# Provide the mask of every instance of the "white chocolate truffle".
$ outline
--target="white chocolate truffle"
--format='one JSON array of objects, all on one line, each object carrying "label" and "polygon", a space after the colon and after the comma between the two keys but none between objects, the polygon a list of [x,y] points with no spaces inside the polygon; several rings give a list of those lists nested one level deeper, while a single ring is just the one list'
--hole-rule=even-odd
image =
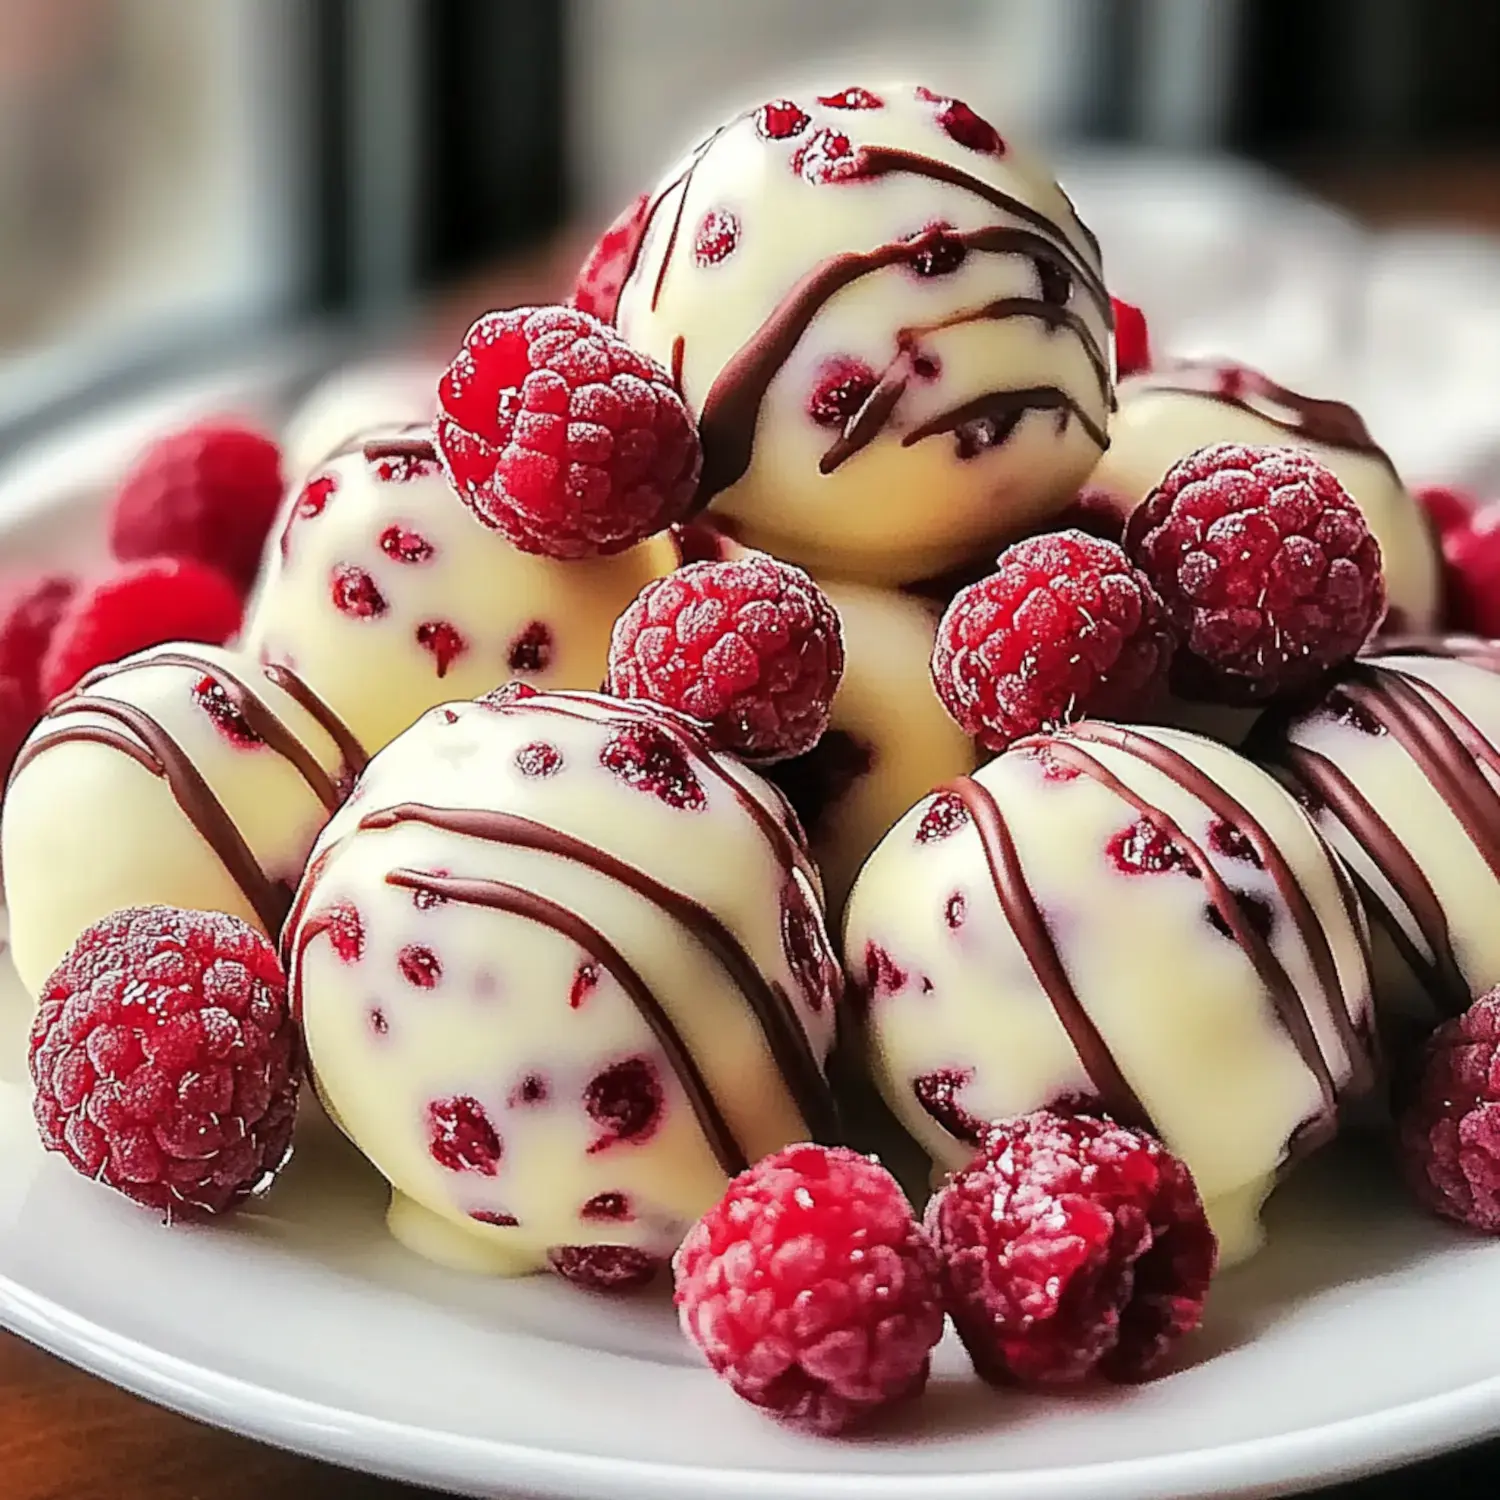
[{"label": "white chocolate truffle", "polygon": [[1193,1171],[1227,1264],[1244,1258],[1260,1244],[1260,1205],[1290,1161],[1333,1133],[1339,1096],[1371,1082],[1372,1000],[1363,918],[1350,881],[1290,795],[1251,762],[1210,741],[1177,731],[1085,723],[1022,743],[916,805],[872,856],[849,899],[846,964],[865,989],[872,1070],[890,1106],[941,1166],[962,1164],[982,1123],[1061,1102],[1106,1109],[1126,1123],[1149,1124]]},{"label": "white chocolate truffle", "polygon": [[823,1064],[832,1039],[840,972],[823,929],[816,875],[775,790],[734,760],[709,752],[691,722],[653,707],[590,694],[534,694],[516,684],[486,701],[438,707],[380,754],[318,843],[285,940],[317,1088],[343,1130],[395,1187],[390,1227],[411,1249],[446,1262],[505,1275],[541,1270],[557,1247],[626,1246],[655,1258],[670,1255],[688,1225],[722,1194],[727,1176],[771,1150],[832,1128]]},{"label": "white chocolate truffle", "polygon": [[1141,503],[1175,463],[1203,447],[1222,442],[1295,447],[1309,451],[1341,480],[1381,545],[1390,608],[1389,629],[1427,632],[1435,626],[1439,607],[1439,560],[1426,520],[1389,459],[1352,408],[1335,401],[1308,398],[1279,385],[1258,372],[1240,365],[1182,362],[1120,382],[1119,407],[1110,422],[1110,445],[1088,482],[1090,489],[1109,496],[1124,514]]},{"label": "white chocolate truffle", "polygon": [[1320,830],[1353,870],[1382,943],[1378,973],[1380,999],[1391,1019],[1438,1010],[1456,1016],[1473,998],[1500,982],[1500,678],[1493,643],[1456,641],[1434,649],[1456,654],[1378,655],[1363,659],[1344,672],[1319,705],[1282,725],[1268,724],[1253,743],[1258,754],[1289,773],[1305,796]]},{"label": "white chocolate truffle", "polygon": [[431,424],[437,413],[437,389],[443,366],[426,360],[391,358],[350,365],[329,375],[309,393],[288,422],[282,436],[283,464],[289,478],[299,480],[357,436],[406,425]]},{"label": "white chocolate truffle", "polygon": [[704,448],[703,492],[743,540],[821,573],[892,584],[936,576],[1029,529],[1067,504],[1099,457],[1112,400],[1111,316],[1097,244],[1049,173],[960,104],[904,82],[769,103],[726,122],[670,170],[650,199],[641,245],[615,315],[625,339],[671,368],[700,422]]},{"label": "white chocolate truffle", "polygon": [[943,709],[931,682],[930,663],[940,606],[902,592],[825,581],[821,585],[841,616],[845,647],[845,673],[833,703],[829,729],[813,752],[773,769],[772,776],[802,814],[815,859],[822,874],[830,913],[839,914],[860,867],[898,818],[934,784],[972,771],[980,759],[975,744]]},{"label": "white chocolate truffle", "polygon": [[311,474],[267,554],[263,577],[245,632],[245,645],[264,661],[288,666],[330,703],[373,753],[432,707],[451,699],[480,696],[513,676],[545,687],[594,688],[604,679],[610,633],[616,618],[645,584],[677,566],[677,545],[665,534],[615,557],[564,562],[523,553],[474,517],[448,484],[427,434],[423,430],[394,429],[361,441]]},{"label": "white chocolate truffle", "polygon": [[359,745],[330,709],[291,673],[262,669],[246,654],[197,644],[160,646],[93,672],[50,709],[19,754],[0,818],[0,859],[10,917],[10,943],[18,974],[33,997],[82,930],[119,908],[152,903],[229,912],[276,937],[314,840],[365,762]]}]

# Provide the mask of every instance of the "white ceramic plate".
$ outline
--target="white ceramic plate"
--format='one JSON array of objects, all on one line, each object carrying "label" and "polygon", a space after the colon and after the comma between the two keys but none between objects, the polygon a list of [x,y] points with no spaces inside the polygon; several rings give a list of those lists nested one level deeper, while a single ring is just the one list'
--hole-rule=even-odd
[{"label": "white ceramic plate", "polygon": [[[1207,1326],[1176,1373],[1147,1387],[1043,1400],[992,1391],[975,1382],[951,1339],[940,1349],[930,1394],[896,1425],[862,1441],[815,1441],[784,1432],[740,1404],[696,1363],[662,1297],[604,1303],[547,1280],[488,1282],[444,1272],[409,1256],[383,1233],[381,1184],[326,1127],[312,1123],[287,1174],[266,1201],[220,1226],[163,1228],[148,1214],[79,1178],[36,1146],[24,1081],[25,1003],[7,963],[0,958],[0,1322],[76,1364],[161,1403],[252,1436],[351,1466],[471,1494],[642,1500],[1163,1500],[1181,1496],[1278,1494],[1427,1455],[1500,1429],[1500,1248],[1451,1233],[1410,1209],[1375,1152],[1348,1145],[1312,1164],[1272,1205],[1270,1249],[1216,1286]],[[140,425],[126,420],[72,438],[0,489],[0,556],[75,557],[95,530],[87,473],[103,474]]]}]

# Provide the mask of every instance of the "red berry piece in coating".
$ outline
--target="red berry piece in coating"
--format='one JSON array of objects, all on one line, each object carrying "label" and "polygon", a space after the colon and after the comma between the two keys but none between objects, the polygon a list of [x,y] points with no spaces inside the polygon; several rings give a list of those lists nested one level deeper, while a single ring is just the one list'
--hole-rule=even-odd
[{"label": "red berry piece in coating", "polygon": [[657,702],[708,724],[716,747],[765,763],[811,751],[825,731],[845,664],[840,618],[825,594],[802,570],[758,552],[734,561],[695,563],[646,586],[616,623],[611,643],[607,689],[616,696]]},{"label": "red berry piece in coating", "polygon": [[566,560],[620,552],[685,518],[693,505],[702,458],[696,424],[667,371],[625,343],[612,328],[576,308],[542,307],[487,314],[472,326],[461,350],[440,381],[436,442],[451,482],[478,518],[525,551]]},{"label": "red berry piece in coating", "polygon": [[944,1320],[934,1251],[895,1179],[874,1160],[846,1149],[796,1144],[768,1157],[732,1181],[723,1199],[691,1229],[674,1259],[676,1301],[684,1332],[738,1395],[790,1425],[829,1435],[857,1427],[888,1407],[919,1394],[926,1385],[931,1350],[942,1335]]},{"label": "red berry piece in coating", "polygon": [[649,195],[643,193],[624,209],[602,234],[579,269],[570,303],[578,310],[612,324],[615,320],[620,294],[633,266],[650,220],[651,201]]},{"label": "red berry piece in coating", "polygon": [[1155,586],[1178,629],[1182,642],[1173,664],[1173,686],[1187,698],[1249,704],[1308,688],[1359,651],[1384,615],[1386,596],[1380,548],[1357,504],[1330,470],[1302,450],[1219,443],[1179,460],[1127,522],[1125,548]]},{"label": "red berry piece in coating", "polygon": [[1087,715],[1139,719],[1163,693],[1175,643],[1173,627],[1154,588],[1118,545],[1073,530],[1019,541],[1000,556],[996,573],[960,591],[941,619],[934,647],[931,676],[941,702],[964,731],[997,752],[1019,737]]},{"label": "red berry piece in coating", "polygon": [[93,669],[156,645],[183,640],[220,645],[239,632],[243,607],[237,588],[218,571],[190,559],[159,558],[123,566],[100,582],[73,595],[53,634],[41,674],[42,696],[49,700],[60,695]]},{"label": "red berry piece in coating", "polygon": [[166,556],[191,558],[214,568],[247,593],[257,574],[265,542],[281,504],[283,488],[279,447],[269,437],[242,424],[221,420],[198,424],[158,438],[140,456],[117,490],[109,516],[109,540],[114,556],[124,562]]},{"label": "red berry piece in coating", "polygon": [[1192,1177],[1184,1165],[1151,1136],[1099,1118],[1039,1111],[990,1128],[980,1154],[932,1199],[926,1223],[938,1251],[949,1312],[980,1376],[993,1383],[1051,1386],[1073,1383],[1096,1374],[1117,1381],[1139,1381],[1156,1373],[1178,1340],[1198,1326],[1218,1251]]},{"label": "red berry piece in coating", "polygon": [[1143,311],[1133,304],[1111,297],[1111,304],[1114,321],[1114,339],[1118,377],[1122,378],[1147,371],[1152,367],[1148,326]]},{"label": "red berry piece in coating", "polygon": [[1446,1021],[1431,1036],[1396,1089],[1398,1150],[1405,1179],[1421,1203],[1439,1216],[1487,1234],[1500,1234],[1500,992],[1497,988],[1478,998],[1463,1016]]},{"label": "red berry piece in coating", "polygon": [[268,1181],[289,1155],[301,1068],[300,1043],[289,1012],[284,972],[266,937],[231,915],[147,907],[121,910],[85,931],[46,984],[31,1032],[30,1069],[36,1088],[34,1111],[44,1146],[63,1155],[78,1171],[171,1218],[224,1213]]}]

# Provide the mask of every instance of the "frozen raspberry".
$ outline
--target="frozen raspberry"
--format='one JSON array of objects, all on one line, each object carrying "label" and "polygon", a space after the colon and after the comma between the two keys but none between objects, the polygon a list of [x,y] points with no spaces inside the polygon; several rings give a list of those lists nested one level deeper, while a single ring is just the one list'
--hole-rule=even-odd
[{"label": "frozen raspberry", "polygon": [[86,1175],[171,1218],[224,1212],[269,1181],[289,1156],[301,1067],[300,1044],[288,1010],[285,977],[271,944],[242,921],[229,915],[146,906],[119,911],[85,931],[46,984],[30,1037],[30,1069],[36,1087],[35,1112],[43,1143]]},{"label": "frozen raspberry", "polygon": [[651,216],[651,196],[643,193],[624,209],[599,238],[578,272],[570,302],[573,307],[610,324],[614,322],[622,289],[634,265]]},{"label": "frozen raspberry", "polygon": [[991,1128],[979,1155],[935,1196],[928,1208],[927,1226],[937,1247],[949,1312],[980,1376],[994,1384],[1060,1385],[1098,1374],[1115,1381],[1137,1381],[1154,1374],[1177,1340],[1197,1327],[1216,1262],[1216,1243],[1188,1168],[1150,1136],[1106,1120],[1040,1111]]},{"label": "frozen raspberry", "polygon": [[44,661],[41,677],[42,696],[49,700],[63,694],[90,670],[155,645],[181,640],[221,645],[240,630],[242,607],[238,590],[222,574],[192,559],[159,558],[124,566],[95,585],[74,594],[57,625]]},{"label": "frozen raspberry", "polygon": [[1440,538],[1445,567],[1444,576],[1446,622],[1449,629],[1469,632],[1487,638],[1500,636],[1500,505],[1482,507],[1460,522],[1443,531]]},{"label": "frozen raspberry", "polygon": [[617,553],[684,518],[693,505],[701,460],[696,424],[666,370],[625,343],[612,328],[586,313],[558,306],[489,313],[472,326],[461,350],[440,381],[436,441],[453,485],[480,520],[501,531],[519,550],[565,559]]},{"label": "frozen raspberry", "polygon": [[55,629],[77,586],[73,579],[59,575],[41,575],[0,594],[0,789],[17,752],[46,706],[41,685],[42,663]]},{"label": "frozen raspberry", "polygon": [[574,1285],[593,1292],[618,1293],[636,1290],[651,1283],[666,1265],[662,1258],[635,1247],[612,1245],[554,1247],[548,1251],[548,1262],[554,1272]]},{"label": "frozen raspberry", "polygon": [[1356,653],[1382,620],[1386,598],[1380,548],[1356,503],[1332,473],[1306,451],[1224,444],[1204,448],[1177,463],[1127,522],[1125,549],[1157,588],[1183,640],[1173,664],[1173,682],[1185,697],[1250,704],[1307,687]]},{"label": "frozen raspberry", "polygon": [[693,564],[647,585],[615,624],[610,650],[607,690],[619,697],[654,701],[709,724],[716,747],[767,763],[811,751],[826,728],[845,664],[840,619],[825,595],[802,570],[758,552],[739,560]]},{"label": "frozen raspberry", "polygon": [[924,87],[918,87],[916,91],[919,100],[937,105],[936,118],[941,128],[957,143],[977,152],[993,155],[1004,155],[1005,144],[993,126],[977,114],[964,102],[938,94]]},{"label": "frozen raspberry", "polygon": [[1114,338],[1118,376],[1123,378],[1151,369],[1151,359],[1148,326],[1141,308],[1112,296],[1111,303],[1114,321]]},{"label": "frozen raspberry", "polygon": [[1118,545],[1069,530],[1016,543],[1000,556],[995,574],[959,592],[939,625],[932,661],[933,680],[940,700],[964,731],[997,752],[1018,737],[1083,716],[1140,717],[1164,687],[1175,635],[1156,591]]},{"label": "frozen raspberry", "polygon": [[115,557],[125,562],[165,556],[188,558],[209,565],[247,592],[257,574],[265,542],[280,506],[283,486],[278,445],[261,433],[237,423],[216,420],[189,427],[158,439],[139,457],[116,493],[109,520],[109,541]]},{"label": "frozen raspberry", "polygon": [[1397,1089],[1398,1150],[1406,1179],[1421,1203],[1439,1216],[1489,1234],[1500,1234],[1500,988],[1479,997],[1463,1016],[1444,1022],[1426,1043]]},{"label": "frozen raspberry", "polygon": [[684,1332],[739,1396],[793,1426],[832,1435],[866,1422],[883,1409],[921,1393],[929,1375],[930,1351],[942,1335],[944,1319],[934,1252],[895,1179],[877,1162],[847,1149],[796,1144],[766,1158],[731,1182],[724,1199],[691,1229],[674,1259],[676,1300]]}]

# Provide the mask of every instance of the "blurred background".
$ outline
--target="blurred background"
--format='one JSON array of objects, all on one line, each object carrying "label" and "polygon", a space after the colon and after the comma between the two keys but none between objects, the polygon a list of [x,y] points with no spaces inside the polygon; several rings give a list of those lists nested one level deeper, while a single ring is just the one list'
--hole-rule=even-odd
[{"label": "blurred background", "polygon": [[1500,230],[1500,5],[1490,0],[538,0],[0,0],[0,453],[65,413],[183,367],[274,357],[313,367],[361,347],[406,339],[449,340],[485,305],[557,293],[591,233],[724,110],[806,78],[841,83],[907,74],[964,97],[1008,131],[1045,142],[1103,242],[1112,285],[1147,308],[1160,342],[1184,352],[1238,354],[1290,382],[1354,400],[1420,477],[1480,478],[1500,467]]}]

